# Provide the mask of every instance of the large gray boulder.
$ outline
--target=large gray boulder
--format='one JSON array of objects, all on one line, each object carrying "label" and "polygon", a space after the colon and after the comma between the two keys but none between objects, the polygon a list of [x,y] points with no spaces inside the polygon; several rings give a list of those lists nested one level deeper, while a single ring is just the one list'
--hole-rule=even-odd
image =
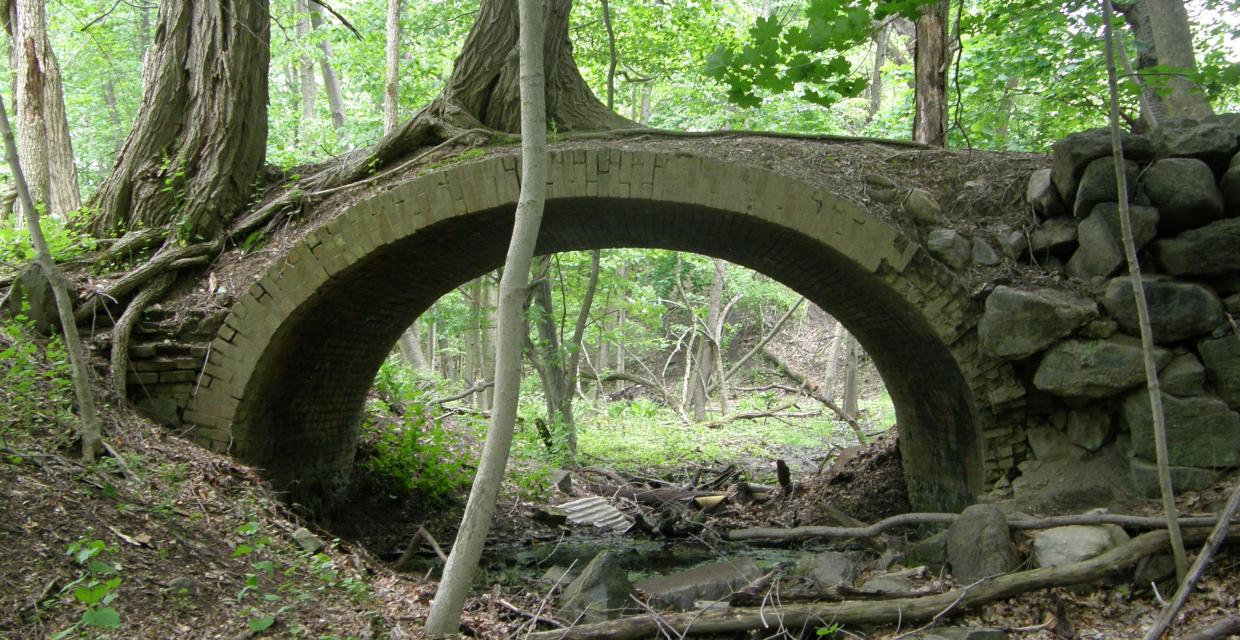
[{"label": "large gray boulder", "polygon": [[971,260],[973,264],[981,266],[995,266],[1000,264],[1001,260],[998,254],[991,244],[982,238],[974,238],[972,244]]},{"label": "large gray boulder", "polygon": [[[1080,179],[1073,207],[1073,215],[1078,219],[1083,219],[1090,214],[1096,204],[1103,202],[1118,202],[1118,193],[1116,181],[1115,163],[1110,156],[1090,161]],[[1124,164],[1127,180],[1126,184],[1130,202],[1136,194],[1138,171],[1138,165],[1130,160],[1125,160]]]},{"label": "large gray boulder", "polygon": [[950,267],[958,270],[968,266],[972,256],[970,240],[953,229],[943,228],[934,229],[928,234],[927,247],[931,254]]},{"label": "large gray boulder", "polygon": [[[1063,202],[1073,203],[1076,192],[1076,186],[1086,167],[1092,161],[1112,154],[1110,131],[1106,128],[1096,128],[1072,134],[1054,143],[1052,147],[1052,179]],[[1130,159],[1147,160],[1153,156],[1153,146],[1148,138],[1142,135],[1124,134],[1122,140],[1125,156]]]},{"label": "large gray boulder", "polygon": [[1027,185],[1026,200],[1040,217],[1045,218],[1055,217],[1067,214],[1061,197],[1052,180],[1052,168],[1035,170],[1031,175]]},{"label": "large gray boulder", "polygon": [[699,566],[679,573],[649,578],[636,583],[636,588],[650,596],[650,603],[657,607],[686,611],[694,609],[696,602],[719,600],[744,587],[763,574],[754,561],[748,557],[739,557],[727,561]]},{"label": "large gray boulder", "polygon": [[1180,397],[1189,397],[1204,394],[1205,370],[1201,362],[1193,353],[1185,351],[1174,355],[1172,359],[1159,373],[1160,388],[1165,392]]},{"label": "large gray boulder", "polygon": [[1230,127],[1221,122],[1197,122],[1187,119],[1172,119],[1160,124],[1150,135],[1158,155],[1168,157],[1193,158],[1203,161],[1212,167],[1223,168],[1237,149],[1237,134]]},{"label": "large gray boulder", "polygon": [[[1221,468],[1240,465],[1240,415],[1233,411],[1221,400],[1208,396],[1180,398],[1165,393],[1161,395],[1166,424],[1166,435],[1169,464],[1179,466]],[[1121,418],[1131,433],[1131,443],[1133,454],[1147,460],[1156,460],[1153,434],[1153,423],[1148,392],[1143,389],[1128,395],[1122,403]]]},{"label": "large gray boulder", "polygon": [[982,350],[989,354],[1008,359],[1021,359],[1043,350],[1098,316],[1097,305],[1092,301],[1053,289],[1019,289],[1000,285],[986,299],[983,315],[977,329]]},{"label": "large gray boulder", "polygon": [[599,622],[620,617],[631,605],[630,597],[633,592],[633,587],[617,558],[608,552],[600,552],[562,592],[560,609],[564,618],[585,623]]},{"label": "large gray boulder", "polygon": [[1240,272],[1240,218],[1231,218],[1211,223],[1203,227],[1185,232],[1174,238],[1161,239],[1153,243],[1153,251],[1158,264],[1168,273],[1174,275],[1200,276],[1221,275]]},{"label": "large gray boulder", "polygon": [[996,505],[976,504],[966,508],[947,530],[947,556],[956,582],[960,584],[970,584],[984,578],[1007,573],[1019,566],[1020,560],[1012,543],[1006,517]]},{"label": "large gray boulder", "polygon": [[1197,345],[1207,377],[1216,394],[1233,409],[1240,410],[1240,340],[1234,333],[1217,338],[1200,340]]},{"label": "large gray boulder", "polygon": [[[1068,273],[1085,281],[1098,276],[1109,276],[1125,264],[1126,258],[1122,242],[1122,234],[1118,204],[1108,202],[1098,204],[1090,215],[1078,225],[1078,238],[1079,248],[1068,263]],[[1134,240],[1139,251],[1156,236],[1159,215],[1157,209],[1133,205],[1130,209]]]},{"label": "large gray boulder", "polygon": [[[1157,277],[1143,276],[1142,280],[1149,313],[1149,318],[1154,340],[1160,343],[1170,343],[1209,333],[1223,320],[1223,308],[1220,300],[1212,291],[1200,285],[1175,281]],[[1133,279],[1129,276],[1120,276],[1109,281],[1102,300],[1102,304],[1123,330],[1132,335],[1139,335],[1140,329],[1133,289]]]},{"label": "large gray boulder", "polygon": [[1090,452],[1097,451],[1110,440],[1113,433],[1113,420],[1111,411],[1105,406],[1092,405],[1083,409],[1071,411],[1068,416],[1066,436],[1069,442]]},{"label": "large gray boulder", "polygon": [[796,573],[808,577],[819,589],[828,589],[838,587],[842,585],[851,585],[855,575],[855,564],[852,558],[846,554],[835,551],[824,551],[804,558],[798,564]]},{"label": "large gray boulder", "polygon": [[[1098,398],[1113,396],[1145,382],[1141,346],[1135,338],[1118,334],[1109,338],[1100,340],[1067,340],[1050,349],[1043,358],[1034,376],[1034,387],[1053,395],[1069,397]],[[1155,353],[1156,363],[1160,369],[1170,360],[1170,352],[1160,348]]]},{"label": "large gray boulder", "polygon": [[1093,558],[1118,545],[1128,541],[1129,537],[1122,528],[1111,526],[1072,525],[1047,529],[1034,534],[1033,554],[1036,565],[1043,568],[1056,567],[1072,564]]},{"label": "large gray boulder", "polygon": [[[1157,498],[1162,495],[1157,463],[1132,456],[1129,461],[1129,479],[1135,492],[1143,498]],[[1177,494],[1183,491],[1201,490],[1211,485],[1220,473],[1212,469],[1171,465],[1169,469],[1173,488]]]},{"label": "large gray boulder", "polygon": [[1203,161],[1187,158],[1166,158],[1153,163],[1142,175],[1141,184],[1152,205],[1160,211],[1159,231],[1161,235],[1169,236],[1206,225],[1222,218],[1224,213],[1223,196],[1216,185],[1213,171]]},{"label": "large gray boulder", "polygon": [[929,224],[942,224],[943,218],[941,207],[937,200],[929,192],[914,188],[905,197],[903,203],[904,209],[917,221]]}]

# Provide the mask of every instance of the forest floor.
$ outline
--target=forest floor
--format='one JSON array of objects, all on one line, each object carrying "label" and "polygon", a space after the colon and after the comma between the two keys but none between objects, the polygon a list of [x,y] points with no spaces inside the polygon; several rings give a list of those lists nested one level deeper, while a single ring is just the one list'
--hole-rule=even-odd
[{"label": "forest floor", "polygon": [[[364,508],[373,509],[370,520],[340,517],[317,524],[288,508],[252,469],[202,449],[149,422],[100,393],[105,432],[116,456],[86,466],[73,458],[67,430],[72,418],[62,353],[50,342],[17,335],[10,325],[0,330],[0,352],[5,360],[0,376],[0,501],[0,638],[417,638],[435,587],[434,572],[398,573],[391,569],[392,558],[341,536],[345,522],[405,521],[391,532],[388,550],[407,544],[416,523],[424,524],[443,545],[450,544],[462,502],[459,495],[434,506],[384,497]],[[894,437],[885,434],[866,449],[846,450],[849,459],[798,474],[793,497],[728,509],[703,521],[714,530],[746,525],[788,526],[820,523],[823,503],[867,521],[908,510]],[[1136,638],[1160,606],[1152,592],[1119,585],[1086,590],[1054,590],[1030,594],[959,615],[952,623],[1018,629],[1020,638]],[[469,601],[464,619],[466,634],[481,638],[514,638],[528,628],[528,613],[547,609],[547,586],[538,585],[529,571],[507,571],[488,566],[480,583],[489,585]],[[508,482],[495,533],[510,564],[523,552],[535,559],[561,545],[565,531],[533,521],[534,507],[568,498],[518,482]],[[1236,611],[1240,556],[1233,547],[1220,554],[1184,615],[1186,628]],[[1219,502],[1218,489],[1181,497],[1187,512]],[[846,629],[847,637],[890,638],[902,631],[894,628]],[[692,469],[647,469],[648,474],[683,479]],[[584,546],[611,544],[591,532],[577,538]],[[701,544],[686,539],[656,542],[679,549]],[[627,535],[619,545],[639,543]],[[417,555],[434,558],[428,548]]]}]

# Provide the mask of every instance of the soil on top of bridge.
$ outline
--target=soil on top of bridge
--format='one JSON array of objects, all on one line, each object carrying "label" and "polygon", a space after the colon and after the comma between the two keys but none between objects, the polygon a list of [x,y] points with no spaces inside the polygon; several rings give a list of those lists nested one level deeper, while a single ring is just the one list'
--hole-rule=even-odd
[{"label": "soil on top of bridge", "polygon": [[[715,134],[681,134],[655,131],[569,139],[549,145],[550,153],[601,147],[695,156],[768,170],[849,199],[919,243],[933,227],[948,227],[968,236],[987,238],[996,247],[1011,232],[1037,226],[1024,197],[1025,185],[1031,172],[1049,165],[1049,156],[1039,154],[929,148],[901,141],[823,137],[801,137],[745,132],[722,132]],[[203,308],[216,295],[240,295],[275,261],[309,233],[357,203],[418,177],[469,162],[519,154],[519,146],[509,143],[478,147],[462,144],[437,147],[363,181],[319,195],[303,193],[300,206],[280,214],[240,246],[229,246],[210,267],[215,287],[209,291],[202,279],[188,279],[164,301],[165,308]],[[969,290],[992,283],[1024,282],[1063,287],[1064,282],[1042,270],[1005,261],[994,267],[973,267],[960,274]],[[278,173],[254,210],[297,190],[297,176],[314,172],[311,166]],[[929,193],[942,209],[938,221],[914,220],[904,202],[913,188]]]}]

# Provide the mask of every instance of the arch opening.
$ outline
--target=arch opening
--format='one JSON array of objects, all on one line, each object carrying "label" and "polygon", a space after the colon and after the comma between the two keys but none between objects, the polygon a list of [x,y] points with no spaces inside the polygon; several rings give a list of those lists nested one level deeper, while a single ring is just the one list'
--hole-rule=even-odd
[{"label": "arch opening", "polygon": [[[950,351],[916,307],[876,274],[820,240],[755,216],[698,205],[634,198],[572,197],[548,199],[538,253],[625,247],[669,249],[718,257],[761,273],[797,291],[842,322],[872,358],[886,385],[896,410],[902,458],[913,508],[958,510],[980,492],[981,470],[977,422],[970,389]],[[294,493],[331,491],[348,476],[361,412],[375,373],[401,332],[436,300],[459,285],[502,266],[511,227],[512,206],[500,206],[448,218],[362,256],[318,288],[279,323],[243,388],[231,425],[234,455],[261,467],[274,480]]]}]

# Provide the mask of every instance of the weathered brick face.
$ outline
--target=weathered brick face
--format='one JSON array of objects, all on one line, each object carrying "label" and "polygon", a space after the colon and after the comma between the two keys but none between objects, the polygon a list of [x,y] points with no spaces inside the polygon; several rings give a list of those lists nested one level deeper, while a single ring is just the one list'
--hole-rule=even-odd
[{"label": "weathered brick face", "polygon": [[[991,411],[1014,376],[1010,366],[978,355],[974,329],[980,310],[950,271],[905,236],[848,199],[764,170],[686,155],[599,147],[553,152],[539,252],[615,247],[667,248],[717,256],[761,272],[793,288],[844,322],[872,355],[896,404],[904,462],[915,507],[940,509],[960,507],[1019,461],[1024,437],[1016,414]],[[421,176],[359,203],[313,231],[272,266],[231,308],[210,343],[205,368],[167,382],[186,403],[184,417],[197,441],[258,465],[283,486],[306,492],[332,492],[347,475],[355,447],[360,411],[376,370],[401,332],[439,297],[464,282],[502,265],[518,191],[517,159],[498,156]],[[137,374],[164,376],[137,362]]]}]

